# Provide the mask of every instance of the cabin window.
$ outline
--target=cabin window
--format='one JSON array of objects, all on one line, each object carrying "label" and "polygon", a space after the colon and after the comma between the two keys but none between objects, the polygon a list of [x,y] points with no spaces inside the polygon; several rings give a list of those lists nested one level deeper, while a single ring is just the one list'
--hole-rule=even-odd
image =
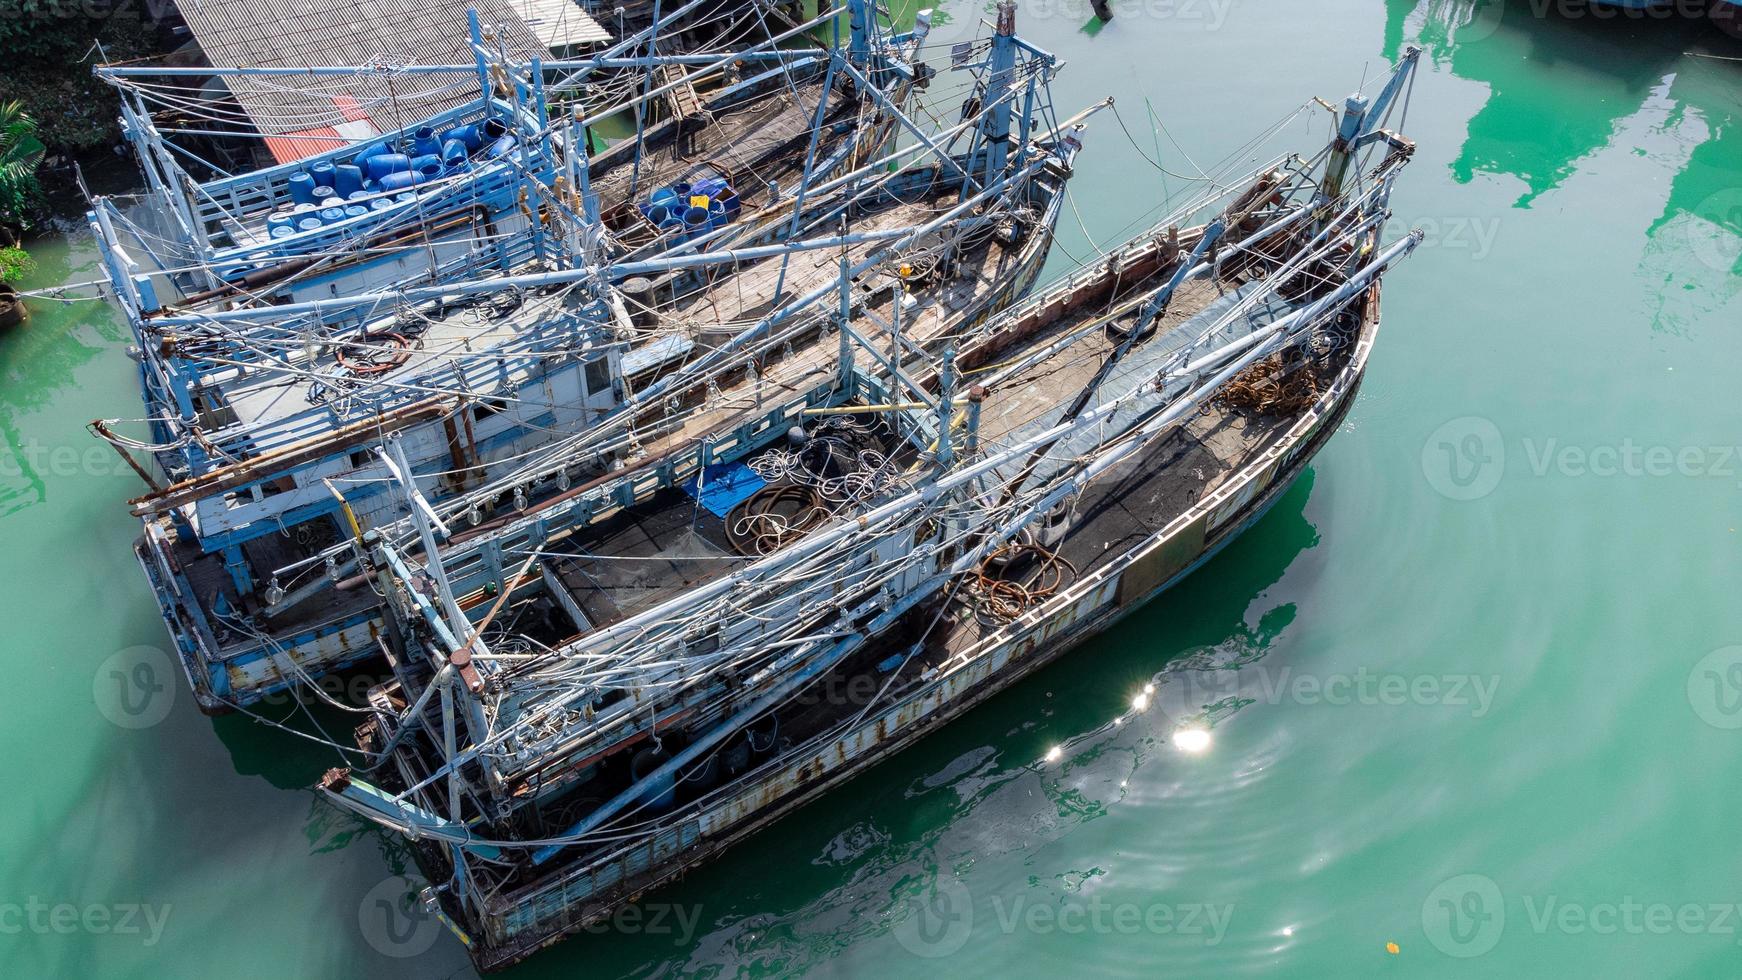
[{"label": "cabin window", "polygon": [[293,476],[287,475],[277,479],[264,482],[259,485],[260,500],[297,489],[297,483]]},{"label": "cabin window", "polygon": [[361,469],[369,465],[373,456],[368,449],[359,449],[351,451],[348,455],[348,461],[352,469]]},{"label": "cabin window", "polygon": [[584,370],[584,376],[587,393],[589,397],[609,392],[611,388],[611,376],[608,359],[601,358],[586,363]]},{"label": "cabin window", "polygon": [[486,397],[475,403],[472,408],[473,419],[479,421],[500,413],[508,407],[508,400],[498,397]]}]

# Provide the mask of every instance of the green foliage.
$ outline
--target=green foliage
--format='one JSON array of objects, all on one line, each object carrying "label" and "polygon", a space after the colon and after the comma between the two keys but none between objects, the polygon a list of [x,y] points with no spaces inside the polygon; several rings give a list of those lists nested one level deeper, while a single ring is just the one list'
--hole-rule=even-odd
[{"label": "green foliage", "polygon": [[15,283],[29,276],[35,269],[35,261],[20,247],[0,248],[0,282]]},{"label": "green foliage", "polygon": [[27,224],[26,218],[37,196],[36,170],[46,149],[36,135],[36,124],[18,101],[0,103],[0,221],[19,227]]},{"label": "green foliage", "polygon": [[155,51],[158,18],[173,8],[168,0],[0,0],[0,51],[5,52],[5,69],[0,74],[0,101],[18,101],[41,124],[37,136],[51,148],[76,152],[115,143],[118,108],[113,92],[91,74],[93,65],[103,59],[92,48],[100,42],[107,61],[124,61]]}]

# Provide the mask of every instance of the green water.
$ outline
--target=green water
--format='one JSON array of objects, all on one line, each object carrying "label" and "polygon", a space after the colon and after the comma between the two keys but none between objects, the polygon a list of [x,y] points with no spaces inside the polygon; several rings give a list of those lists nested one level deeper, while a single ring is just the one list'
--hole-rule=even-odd
[{"label": "green water", "polygon": [[[1115,95],[1137,141],[1178,175],[1218,160],[1311,94],[1337,99],[1417,37],[1430,48],[1407,125],[1420,153],[1395,198],[1399,219],[1429,229],[1428,245],[1387,281],[1386,323],[1364,392],[1344,429],[1267,518],[1194,577],[1111,634],[675,887],[646,897],[638,915],[540,955],[513,976],[839,973],[1140,974],[1736,976],[1742,956],[1736,779],[1742,772],[1742,467],[1737,365],[1742,362],[1742,64],[1693,56],[1742,52],[1708,25],[1610,23],[1487,6],[1467,30],[1450,36],[1428,16],[1457,4],[1410,0],[1117,3],[1119,19],[1091,32],[1082,6],[1024,3],[1023,33],[1072,62],[1055,93],[1063,106]],[[5,787],[0,828],[0,961],[7,976],[464,976],[471,971],[456,941],[388,904],[406,862],[393,841],[325,808],[308,789],[333,757],[243,721],[202,719],[175,677],[149,672],[165,639],[127,549],[134,478],[89,445],[83,422],[136,412],[124,328],[99,305],[39,306],[31,324],[0,339],[0,436],[12,452],[0,484],[0,622],[5,623]],[[1151,169],[1110,114],[1089,129],[1060,252],[1084,257],[1185,181]],[[94,278],[93,250],[79,235],[38,243],[42,284]],[[1212,725],[1209,747],[1187,754],[1170,737],[1177,722],[1200,715]],[[1319,110],[1284,134],[1310,149],[1329,126]],[[1146,94],[1169,134],[1151,137]]]}]

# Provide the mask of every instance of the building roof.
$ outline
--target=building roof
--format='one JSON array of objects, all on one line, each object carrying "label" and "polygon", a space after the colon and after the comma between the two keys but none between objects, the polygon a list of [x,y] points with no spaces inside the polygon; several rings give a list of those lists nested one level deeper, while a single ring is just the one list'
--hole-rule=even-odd
[{"label": "building roof", "polygon": [[[357,65],[460,65],[473,63],[467,13],[473,7],[511,60],[547,57],[552,49],[607,42],[611,37],[571,0],[178,0],[178,7],[210,64],[217,67],[295,67]],[[477,75],[466,72],[434,75],[324,76],[229,76],[226,83],[279,162],[287,162],[393,130],[478,97]]]},{"label": "building roof", "polygon": [[614,39],[610,34],[579,7],[574,0],[511,0],[519,15],[535,35],[552,51],[561,51],[567,48],[607,43]]}]

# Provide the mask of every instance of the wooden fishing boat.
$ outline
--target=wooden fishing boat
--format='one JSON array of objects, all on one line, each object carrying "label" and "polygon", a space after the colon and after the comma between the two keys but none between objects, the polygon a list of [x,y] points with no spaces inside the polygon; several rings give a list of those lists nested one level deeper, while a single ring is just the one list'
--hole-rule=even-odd
[{"label": "wooden fishing boat", "polygon": [[599,920],[843,783],[1115,623],[1207,560],[1264,513],[1306,467],[1350,410],[1379,332],[1381,279],[1422,237],[1386,238],[1390,193],[1415,147],[1383,127],[1420,55],[1412,48],[1378,96],[1347,101],[1335,140],[1310,162],[1293,156],[1184,207],[1098,264],[963,334],[942,355],[885,358],[874,339],[846,330],[830,373],[755,419],[672,448],[640,467],[598,479],[549,508],[439,548],[424,523],[422,560],[392,542],[375,541],[400,679],[372,693],[373,720],[358,732],[371,772],[331,771],[320,786],[331,802],[406,834],[429,882],[425,903],[462,938],[480,969],[499,969]]},{"label": "wooden fishing boat", "polygon": [[[133,501],[147,531],[136,549],[202,708],[217,712],[379,656],[380,603],[360,577],[355,534],[404,522],[405,503],[381,482],[393,465],[369,451],[384,431],[399,434],[403,472],[421,478],[427,499],[476,524],[499,508],[521,509],[641,450],[633,444],[602,445],[620,434],[610,420],[638,421],[713,398],[716,421],[764,396],[765,385],[814,369],[816,343],[837,297],[865,316],[907,317],[909,341],[920,345],[984,318],[1027,292],[1047,257],[1080,124],[1044,134],[1023,120],[1021,143],[993,138],[1014,125],[994,107],[1022,102],[1025,121],[1045,102],[1033,97],[1056,67],[1045,53],[1017,58],[1014,34],[993,48],[1010,54],[1010,70],[953,132],[972,135],[969,151],[926,161],[926,146],[893,172],[877,159],[830,180],[806,178],[790,200],[770,194],[770,212],[745,223],[740,242],[722,249],[709,233],[655,255],[529,275],[230,311],[234,322],[272,319],[255,341],[295,349],[296,320],[359,316],[358,334],[375,342],[328,344],[325,358],[369,372],[359,385],[302,370],[287,391],[286,372],[182,343],[177,353],[224,369],[223,398],[200,417],[222,423],[198,441],[177,440],[184,450],[233,461]],[[484,317],[459,300],[469,289],[490,301],[510,290],[514,306]],[[814,162],[823,129],[811,129],[810,152],[744,149]],[[579,443],[589,446],[581,463],[538,466]],[[600,172],[615,180],[636,169],[630,159],[602,160]],[[192,331],[206,318],[171,315],[156,323]],[[572,289],[599,278],[619,284],[605,293]],[[419,340],[414,350],[396,340],[410,325]],[[675,439],[686,422],[672,422],[661,436]],[[649,167],[656,180],[686,173]],[[383,319],[375,304],[392,302],[392,315]],[[845,132],[839,154],[857,152]],[[326,419],[335,404],[350,415]]]}]

